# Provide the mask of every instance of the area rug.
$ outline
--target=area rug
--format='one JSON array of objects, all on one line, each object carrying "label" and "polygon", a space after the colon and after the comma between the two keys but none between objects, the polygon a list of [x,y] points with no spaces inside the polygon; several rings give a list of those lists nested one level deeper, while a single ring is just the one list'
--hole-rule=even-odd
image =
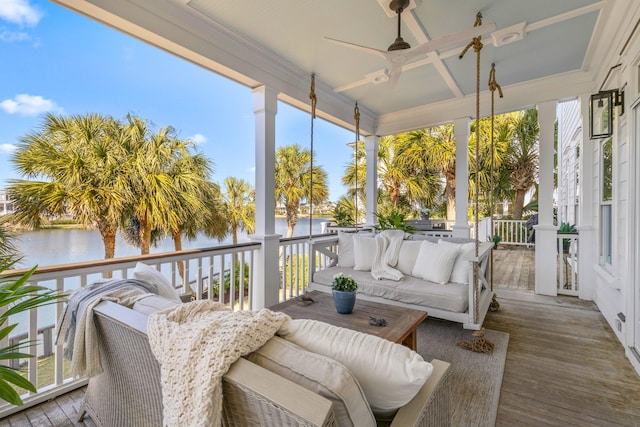
[{"label": "area rug", "polygon": [[486,330],[485,337],[496,345],[492,354],[476,353],[463,349],[456,344],[460,341],[469,341],[473,338],[470,330],[464,330],[460,324],[452,322],[429,318],[418,327],[417,344],[418,353],[422,355],[425,360],[438,359],[451,363],[451,384],[452,426],[494,426],[496,418],[509,338],[509,334],[491,330]]}]

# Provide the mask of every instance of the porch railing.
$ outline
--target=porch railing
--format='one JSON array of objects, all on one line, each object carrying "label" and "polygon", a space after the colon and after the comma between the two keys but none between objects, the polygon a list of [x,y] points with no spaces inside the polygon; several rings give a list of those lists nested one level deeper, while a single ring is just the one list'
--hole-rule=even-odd
[{"label": "porch railing", "polygon": [[558,233],[557,238],[557,274],[558,294],[577,296],[579,283],[578,268],[578,247],[579,235],[576,233]]},{"label": "porch railing", "polygon": [[[181,293],[190,293],[197,299],[207,298],[227,304],[233,309],[252,308],[251,293],[254,263],[257,251],[262,247],[258,242],[150,255],[41,267],[31,277],[28,281],[66,294],[99,279],[128,277],[138,261],[156,267]],[[20,361],[26,372],[26,377],[37,387],[37,392],[23,395],[25,407],[40,403],[86,384],[86,378],[76,379],[68,374],[68,364],[63,359],[62,344],[54,345],[50,324],[59,324],[65,306],[61,303],[36,309],[10,317],[9,322],[19,324],[13,335],[0,341],[0,346],[5,347],[11,342],[18,342],[24,340],[39,342],[26,351],[37,357]],[[0,418],[24,409],[4,403],[0,405]],[[19,276],[25,273],[26,269],[5,272],[6,277]]]},{"label": "porch railing", "polygon": [[494,235],[500,236],[500,245],[521,246],[529,247],[535,245],[529,241],[531,234],[526,225],[527,220],[493,220],[493,231],[491,228],[491,223],[490,218],[482,218],[479,230],[479,241],[491,241]]}]

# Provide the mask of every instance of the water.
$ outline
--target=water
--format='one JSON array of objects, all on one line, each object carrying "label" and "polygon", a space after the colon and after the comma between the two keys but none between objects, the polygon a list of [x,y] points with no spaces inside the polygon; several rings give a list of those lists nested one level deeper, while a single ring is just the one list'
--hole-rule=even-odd
[{"label": "water", "polygon": [[[104,246],[100,234],[97,230],[71,229],[56,229],[52,230],[42,230],[22,233],[18,237],[17,246],[23,257],[19,267],[44,266],[97,260],[104,259]],[[183,249],[193,249],[232,244],[231,235],[222,241],[207,237],[203,235],[199,235],[194,241],[183,240]],[[115,257],[122,257],[140,255],[140,249],[128,244],[118,235],[116,241]],[[156,246],[150,249],[150,253],[174,252],[174,242],[170,237],[164,239]],[[309,232],[309,218],[299,218],[293,236],[307,236]],[[285,218],[276,218],[275,229],[276,234],[286,235],[287,227]],[[313,218],[312,233],[318,235],[321,231],[322,223],[328,220],[325,218]],[[239,232],[237,242],[242,243],[251,241],[245,232]]]}]

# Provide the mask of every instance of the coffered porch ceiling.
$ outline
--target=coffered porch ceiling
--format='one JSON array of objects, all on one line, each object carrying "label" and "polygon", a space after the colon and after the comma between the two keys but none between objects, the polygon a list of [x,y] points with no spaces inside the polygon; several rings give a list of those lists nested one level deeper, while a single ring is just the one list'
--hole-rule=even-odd
[{"label": "coffered porch ceiling", "polygon": [[[343,126],[352,127],[354,101],[360,104],[362,132],[382,135],[432,125],[475,114],[475,55],[472,50],[461,60],[457,58],[465,42],[417,57],[405,64],[397,85],[391,89],[385,82],[389,64],[382,58],[328,42],[324,36],[385,50],[396,37],[397,19],[386,0],[55,0],[61,4],[251,87],[266,84],[279,92],[281,100],[308,110],[309,75],[314,72],[317,77],[318,107],[322,116]],[[412,0],[402,15],[402,36],[412,46],[472,27],[477,12],[482,12],[484,23],[495,23],[498,30],[483,37],[481,68],[482,114],[488,114],[487,81],[491,63],[496,63],[497,79],[506,94],[496,105],[500,112],[534,105],[539,102],[597,91],[611,63],[615,63],[640,14],[640,2],[631,0]]]}]

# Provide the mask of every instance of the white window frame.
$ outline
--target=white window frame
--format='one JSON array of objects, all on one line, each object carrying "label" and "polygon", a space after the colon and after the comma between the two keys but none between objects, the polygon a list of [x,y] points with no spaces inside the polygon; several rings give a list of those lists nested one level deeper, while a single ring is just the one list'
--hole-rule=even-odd
[{"label": "white window frame", "polygon": [[[613,252],[613,212],[614,184],[613,167],[614,163],[613,136],[605,139],[601,140],[600,151],[600,170],[601,174],[600,185],[601,190],[600,199],[599,219],[600,225],[600,264],[609,270],[612,268]],[[605,199],[605,166],[604,155],[605,151],[604,147],[607,142],[611,144],[610,192],[608,199]]]}]

